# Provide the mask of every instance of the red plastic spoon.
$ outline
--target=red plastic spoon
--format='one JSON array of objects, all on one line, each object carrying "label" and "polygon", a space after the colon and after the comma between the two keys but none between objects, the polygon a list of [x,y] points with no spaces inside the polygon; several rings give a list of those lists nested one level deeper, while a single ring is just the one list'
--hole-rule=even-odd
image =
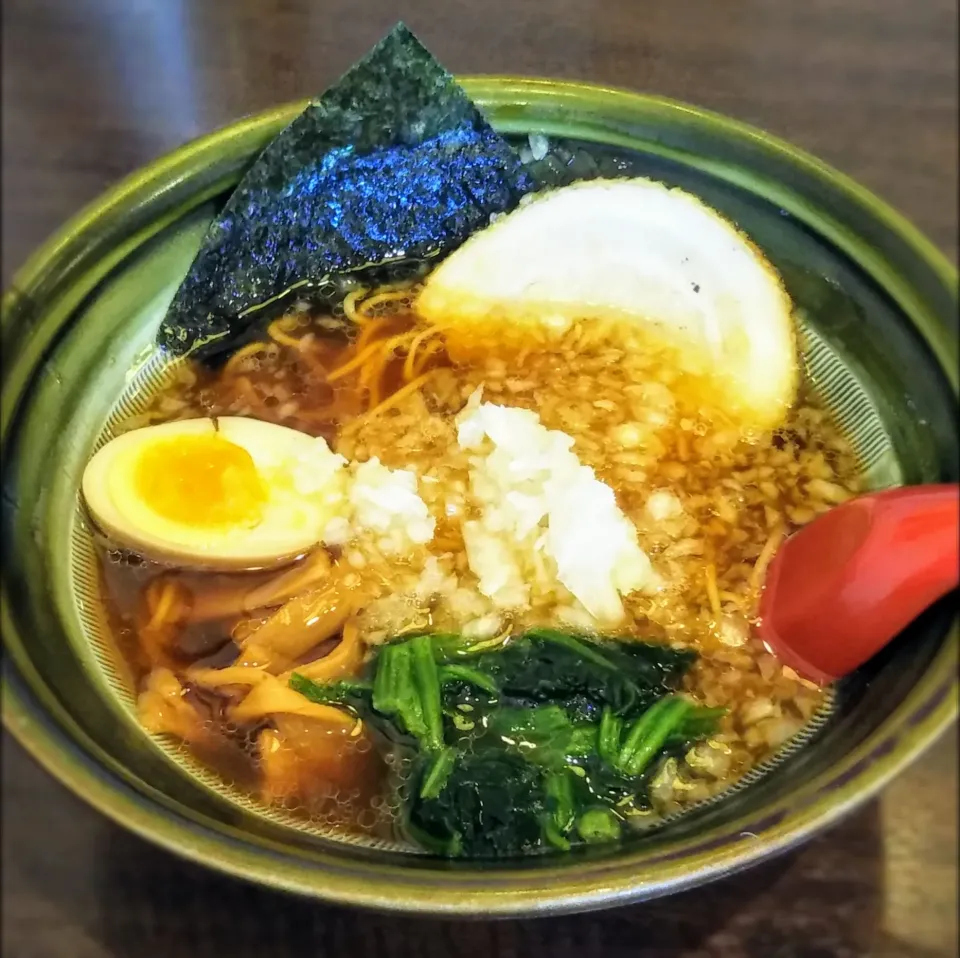
[{"label": "red plastic spoon", "polygon": [[803,677],[827,683],[851,672],[881,649],[930,604],[960,584],[960,485],[930,485],[889,490],[853,499],[825,513],[785,541],[770,564],[760,604],[758,634],[772,652]]}]

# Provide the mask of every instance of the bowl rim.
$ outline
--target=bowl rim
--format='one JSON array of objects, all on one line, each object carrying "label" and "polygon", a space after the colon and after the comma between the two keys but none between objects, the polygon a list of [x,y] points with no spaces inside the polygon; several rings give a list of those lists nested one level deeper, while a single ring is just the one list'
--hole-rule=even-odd
[{"label": "bowl rim", "polygon": [[[442,882],[442,871],[428,872],[439,880],[426,889],[395,882],[392,867],[348,877],[334,888],[322,881],[323,869],[311,871],[296,861],[285,867],[265,849],[228,830],[213,830],[163,808],[101,765],[43,709],[5,652],[2,665],[2,717],[5,727],[36,761],[70,790],[118,824],[173,853],[229,874],[287,891],[383,910],[479,917],[501,917],[585,910],[668,894],[741,869],[782,852],[832,824],[873,795],[932,744],[957,716],[958,683],[954,664],[959,630],[955,619],[941,649],[904,702],[864,742],[823,775],[830,802],[818,791],[793,804],[780,801],[781,809],[735,842],[717,848],[694,846],[696,865],[684,865],[683,855],[665,854],[649,862],[659,874],[645,877],[629,870],[629,857],[617,857],[603,873],[601,886],[571,873],[574,869],[558,868],[549,873],[513,871],[514,879],[526,873],[528,881],[502,889]],[[671,119],[733,141],[749,141],[754,149],[800,167],[807,176],[837,190],[881,226],[897,236],[949,291],[956,291],[957,271],[915,225],[859,184],[804,151],[741,121],[667,98],[585,83],[505,76],[459,78],[480,107],[521,104],[547,110],[559,106]],[[206,166],[216,151],[232,140],[252,146],[263,141],[263,132],[295,117],[309,101],[302,100],[268,109],[195,139],[130,174],[70,219],[17,270],[2,301],[4,340],[17,318],[17,306],[73,256],[75,242],[103,221],[125,215],[161,187],[184,182]],[[922,331],[957,394],[956,339],[940,328]],[[0,433],[5,446],[16,403],[4,403]],[[104,272],[126,255],[126,243],[104,260]],[[16,631],[3,603],[3,639]],[[24,386],[23,382],[8,383],[4,370],[4,395]],[[210,197],[222,189],[220,182],[207,184]],[[516,130],[529,131],[530,122],[519,119]],[[481,873],[492,879],[496,869]]]}]

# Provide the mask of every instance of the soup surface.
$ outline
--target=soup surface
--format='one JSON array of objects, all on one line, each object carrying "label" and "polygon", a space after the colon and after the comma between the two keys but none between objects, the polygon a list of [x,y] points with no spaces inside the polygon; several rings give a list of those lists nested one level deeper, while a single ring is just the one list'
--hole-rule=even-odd
[{"label": "soup surface", "polygon": [[[710,380],[680,373],[671,349],[654,339],[588,318],[559,335],[532,335],[510,345],[480,330],[456,334],[416,318],[412,288],[352,292],[336,317],[295,310],[273,322],[263,338],[238,349],[218,371],[185,362],[172,382],[128,428],[202,417],[248,416],[324,438],[348,463],[354,520],[333,520],[321,547],[283,569],[222,573],[171,569],[100,542],[106,603],[137,690],[142,721],[153,732],[174,736],[226,779],[313,822],[385,837],[401,834],[416,762],[332,696],[306,696],[298,683],[364,682],[372,659],[395,640],[424,634],[450,636],[490,650],[540,632],[697,653],[691,666],[677,671],[675,691],[710,715],[710,733],[654,749],[633,796],[612,803],[624,827],[650,823],[723,790],[799,732],[823,703],[825,692],[778,662],[751,634],[766,565],[785,536],[859,490],[855,456],[805,384],[785,423],[773,433],[746,433],[715,407]],[[463,695],[443,712],[458,729],[470,731],[472,699]],[[568,473],[583,484],[559,499],[559,477]],[[580,818],[579,835],[589,841],[593,832]],[[441,757],[430,768],[446,775]]]}]

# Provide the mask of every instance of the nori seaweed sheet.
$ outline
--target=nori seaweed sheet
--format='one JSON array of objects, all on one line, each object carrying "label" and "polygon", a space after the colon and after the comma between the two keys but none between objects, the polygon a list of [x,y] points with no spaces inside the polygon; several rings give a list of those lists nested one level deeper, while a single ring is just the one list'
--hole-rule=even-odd
[{"label": "nori seaweed sheet", "polygon": [[346,291],[345,279],[416,265],[452,252],[496,213],[511,210],[536,184],[511,147],[492,129],[462,89],[402,23],[271,142],[243,178],[210,229],[158,332],[158,343],[174,353],[206,359],[233,348],[291,297],[331,301]]}]

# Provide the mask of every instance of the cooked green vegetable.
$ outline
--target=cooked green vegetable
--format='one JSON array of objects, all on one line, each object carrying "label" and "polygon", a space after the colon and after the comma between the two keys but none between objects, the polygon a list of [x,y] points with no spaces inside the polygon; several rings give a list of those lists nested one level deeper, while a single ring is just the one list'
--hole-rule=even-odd
[{"label": "cooked green vegetable", "polygon": [[323,686],[295,674],[290,685],[313,701],[342,703],[358,713],[390,747],[414,756],[418,784],[406,806],[406,823],[410,837],[428,851],[447,856],[502,857],[545,847],[568,848],[575,842],[614,841],[622,832],[627,810],[647,804],[646,787],[663,757],[711,734],[724,710],[699,708],[674,690],[695,656],[653,643],[611,641],[543,629],[512,638],[470,642],[451,634],[408,636],[383,645],[368,666],[365,680]]},{"label": "cooked green vegetable", "polygon": [[577,805],[574,792],[572,772],[566,768],[547,775],[545,781],[546,809],[546,818],[544,822],[544,837],[551,844],[564,850],[569,849],[570,843],[567,836],[574,825]]},{"label": "cooked green vegetable", "polygon": [[619,756],[623,722],[609,707],[605,707],[602,714],[598,736],[598,742],[597,749],[600,756],[610,767],[616,767]]},{"label": "cooked green vegetable", "polygon": [[363,701],[369,698],[372,691],[372,686],[369,682],[345,680],[327,684],[322,684],[309,679],[295,672],[288,683],[290,687],[312,701],[321,704],[353,704],[352,700]]},{"label": "cooked green vegetable", "polygon": [[493,712],[487,720],[487,729],[498,745],[502,743],[534,764],[549,768],[563,767],[570,764],[579,757],[589,754],[595,747],[597,730],[594,724],[574,724],[562,708],[555,706],[542,706],[538,708],[502,707]]},{"label": "cooked green vegetable", "polygon": [[663,695],[673,690],[694,659],[695,654],[651,643],[606,641],[600,642],[551,630],[536,630],[514,639],[498,650],[476,654],[471,660],[471,666],[491,676],[497,684],[503,698],[514,705],[535,706],[544,703],[557,704],[575,717],[588,721],[598,721],[605,706],[626,719],[636,717]]},{"label": "cooked green vegetable", "polygon": [[577,830],[581,838],[588,843],[593,843],[614,841],[620,837],[621,831],[620,821],[614,812],[609,809],[590,809],[583,814],[577,822]]},{"label": "cooked green vegetable", "polygon": [[373,708],[386,716],[398,716],[407,732],[419,739],[433,741],[433,729],[429,732],[418,681],[415,677],[414,652],[411,643],[395,643],[385,647],[379,658],[373,694]]},{"label": "cooked green vegetable", "polygon": [[403,646],[410,649],[412,675],[414,690],[414,698],[418,704],[418,715],[423,724],[423,732],[422,737],[427,748],[435,751],[443,748],[443,724],[441,706],[440,683],[437,666],[429,636],[416,636]]},{"label": "cooked green vegetable", "polygon": [[609,671],[616,671],[616,665],[590,644],[581,641],[572,635],[558,630],[541,628],[532,630],[525,635],[528,640],[551,642],[564,647],[571,651],[584,660]]},{"label": "cooked green vegetable", "polygon": [[681,723],[668,737],[666,742],[667,746],[684,744],[688,742],[708,737],[715,731],[718,722],[726,713],[726,709],[721,707],[711,708],[695,707],[688,711]]},{"label": "cooked green vegetable", "polygon": [[461,665],[441,665],[438,670],[441,684],[447,684],[453,682],[461,682],[479,688],[494,697],[499,696],[499,689],[491,677],[476,669]]},{"label": "cooked green vegetable", "polygon": [[427,771],[420,789],[420,797],[424,799],[432,799],[437,797],[444,788],[456,761],[457,752],[454,748],[448,747],[437,753]]},{"label": "cooked green vegetable", "polygon": [[625,774],[631,777],[640,774],[656,752],[663,747],[671,733],[679,728],[692,706],[688,700],[675,696],[669,696],[660,700],[633,724],[628,732],[617,762],[618,768]]},{"label": "cooked green vegetable", "polygon": [[486,749],[478,753],[458,751],[456,761],[443,790],[436,799],[414,799],[408,808],[408,827],[412,837],[430,850],[446,855],[464,855],[474,857],[499,857],[516,855],[542,848],[545,801],[542,770],[505,750]]},{"label": "cooked green vegetable", "polygon": [[547,776],[546,783],[547,808],[551,822],[560,834],[566,835],[572,827],[575,820],[576,806],[573,787],[572,774],[569,770],[563,769]]},{"label": "cooked green vegetable", "polygon": [[400,660],[406,653],[406,648],[398,644],[384,647],[378,659],[373,688],[373,705],[376,710],[386,715],[393,715],[397,713],[399,708],[400,688],[400,675],[403,669]]}]

